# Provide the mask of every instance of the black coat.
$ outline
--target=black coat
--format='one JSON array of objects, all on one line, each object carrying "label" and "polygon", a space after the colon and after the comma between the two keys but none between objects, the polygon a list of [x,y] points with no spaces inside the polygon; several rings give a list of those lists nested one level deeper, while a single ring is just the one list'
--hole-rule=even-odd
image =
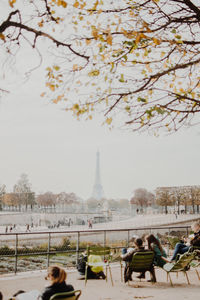
[{"label": "black coat", "polygon": [[196,246],[200,247],[200,231],[196,232],[198,233],[194,233],[194,238],[190,241],[192,242],[190,242],[192,246]]},{"label": "black coat", "polygon": [[41,295],[41,299],[44,300],[49,300],[51,296],[57,293],[68,292],[73,291],[74,289],[72,285],[66,284],[66,282],[61,282],[63,283],[58,283],[52,284],[52,285],[45,288]]}]

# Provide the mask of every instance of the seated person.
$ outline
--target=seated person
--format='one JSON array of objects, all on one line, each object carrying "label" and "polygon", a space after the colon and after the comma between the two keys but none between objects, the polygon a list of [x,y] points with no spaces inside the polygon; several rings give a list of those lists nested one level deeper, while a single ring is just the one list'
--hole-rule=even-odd
[{"label": "seated person", "polygon": [[186,239],[183,241],[176,244],[173,255],[171,259],[171,261],[172,261],[176,260],[177,256],[177,254],[183,254],[187,252],[191,246],[199,246],[200,248],[200,222],[194,222],[191,226],[192,231],[193,229],[194,235],[188,239]]},{"label": "seated person", "polygon": [[[142,252],[146,251],[143,245],[143,242],[141,238],[137,238],[134,242],[134,248],[125,254],[122,254],[121,257],[123,261],[127,262],[131,262],[133,255],[134,254],[138,252]],[[126,264],[124,271],[124,281],[127,282],[128,280],[132,280],[131,274],[132,276],[132,271],[128,264]],[[150,271],[151,277],[151,281],[156,282],[156,280],[153,266],[152,265],[152,270]],[[138,277],[139,278],[143,278],[145,277],[141,277],[142,272]],[[124,252],[123,248],[122,251]]]},{"label": "seated person", "polygon": [[[79,271],[80,275],[85,277],[85,273],[86,265],[87,260],[92,263],[98,262],[102,262],[101,256],[97,255],[90,255],[88,259],[86,253],[83,253],[80,257],[77,264],[77,270]],[[106,277],[104,273],[103,266],[88,266],[87,271],[87,279],[101,279],[99,278],[105,279]],[[80,279],[84,279],[82,276]]]},{"label": "seated person", "polygon": [[72,285],[68,284],[67,285],[65,281],[67,276],[66,271],[58,266],[50,266],[48,269],[48,273],[45,279],[47,279],[49,280],[51,284],[47,287],[44,290],[41,294],[40,297],[41,300],[49,300],[51,296],[57,293],[68,292],[73,291],[74,289]]},{"label": "seated person", "polygon": [[154,264],[157,266],[161,267],[168,262],[170,261],[167,259],[167,255],[159,240],[152,234],[151,234],[145,238],[148,244],[148,249],[155,252],[154,260]]}]

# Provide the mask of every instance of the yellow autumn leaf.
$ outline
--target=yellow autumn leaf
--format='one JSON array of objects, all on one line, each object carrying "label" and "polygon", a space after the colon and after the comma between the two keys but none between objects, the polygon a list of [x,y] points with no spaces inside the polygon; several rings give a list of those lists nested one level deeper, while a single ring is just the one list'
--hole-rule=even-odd
[{"label": "yellow autumn leaf", "polygon": [[79,103],[78,105],[77,103],[73,105],[72,110],[74,111],[79,110]]},{"label": "yellow autumn leaf", "polygon": [[56,65],[52,67],[57,71],[60,70],[60,67]]},{"label": "yellow autumn leaf", "polygon": [[160,45],[161,43],[161,41],[154,37],[153,40],[153,41],[156,45]]},{"label": "yellow autumn leaf", "polygon": [[72,5],[77,8],[78,8],[79,4],[79,2],[77,1]]},{"label": "yellow autumn leaf", "polygon": [[97,70],[93,70],[88,73],[88,76],[93,77],[94,76],[98,76],[100,74],[99,70],[95,69]]},{"label": "yellow autumn leaf", "polygon": [[45,92],[41,93],[40,97],[41,96],[42,97],[44,97],[46,93]]},{"label": "yellow autumn leaf", "polygon": [[149,91],[148,89],[148,94],[151,95],[152,95],[153,91],[151,88]]},{"label": "yellow autumn leaf", "polygon": [[106,40],[109,45],[112,45],[112,36],[113,35],[109,34],[108,33],[107,38]]},{"label": "yellow autumn leaf", "polygon": [[106,122],[109,126],[112,122],[112,118],[107,118],[106,121]]},{"label": "yellow autumn leaf", "polygon": [[40,27],[43,27],[43,19],[42,21],[38,23],[39,28]]},{"label": "yellow autumn leaf", "polygon": [[65,8],[67,7],[67,3],[65,1],[61,1],[61,5]]},{"label": "yellow autumn leaf", "polygon": [[4,34],[0,33],[0,40],[1,38],[4,42],[5,41],[5,37]]},{"label": "yellow autumn leaf", "polygon": [[91,40],[90,39],[86,39],[85,41],[88,46],[91,42]]},{"label": "yellow autumn leaf", "polygon": [[151,74],[152,70],[149,65],[150,64],[146,64],[147,71],[148,70]]},{"label": "yellow autumn leaf", "polygon": [[92,28],[92,35],[97,41],[98,37],[98,31],[94,25]]},{"label": "yellow autumn leaf", "polygon": [[81,10],[82,9],[86,6],[86,2],[82,2],[84,3],[80,5]]},{"label": "yellow autumn leaf", "polygon": [[77,71],[79,68],[77,64],[74,64],[73,67],[73,71]]},{"label": "yellow autumn leaf", "polygon": [[14,3],[17,1],[15,0],[9,0],[9,4],[13,9]]},{"label": "yellow autumn leaf", "polygon": [[50,83],[46,83],[46,86],[49,87],[50,90],[55,91],[55,85]]},{"label": "yellow autumn leaf", "polygon": [[163,50],[161,53],[161,58],[165,56],[165,52]]}]

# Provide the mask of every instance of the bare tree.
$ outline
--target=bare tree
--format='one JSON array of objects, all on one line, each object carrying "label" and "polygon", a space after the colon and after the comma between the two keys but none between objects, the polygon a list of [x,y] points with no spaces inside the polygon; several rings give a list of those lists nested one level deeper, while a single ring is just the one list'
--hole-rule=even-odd
[{"label": "bare tree", "polygon": [[154,201],[154,197],[153,193],[148,192],[145,188],[139,188],[134,191],[134,195],[131,199],[131,204],[135,204],[141,207],[141,208],[145,207],[150,206],[152,205]]},{"label": "bare tree", "polygon": [[31,207],[35,204],[35,194],[31,189],[31,183],[29,182],[28,175],[26,174],[21,174],[20,178],[14,186],[13,191],[17,196],[18,200],[18,204],[19,206],[24,205],[26,210],[27,210],[29,204]]}]

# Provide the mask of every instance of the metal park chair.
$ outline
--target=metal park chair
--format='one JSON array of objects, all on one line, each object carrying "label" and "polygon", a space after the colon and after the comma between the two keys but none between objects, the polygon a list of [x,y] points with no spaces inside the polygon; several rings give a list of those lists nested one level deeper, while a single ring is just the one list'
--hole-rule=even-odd
[{"label": "metal park chair", "polygon": [[[109,270],[110,276],[112,285],[113,287],[113,282],[111,270],[110,264],[112,256],[110,247],[105,247],[89,246],[91,247],[87,247],[87,259],[85,271],[85,286],[87,282],[87,274],[88,266],[93,267],[102,267],[106,269],[106,280],[107,282],[108,272],[108,268]],[[89,262],[88,259],[90,255],[94,255],[99,256],[101,257],[102,261],[94,262]]]},{"label": "metal park chair", "polygon": [[79,298],[81,294],[81,290],[77,290],[68,292],[57,293],[52,296],[51,296],[50,300],[78,300],[78,298]]},{"label": "metal park chair", "polygon": [[[129,269],[130,274],[133,272],[140,272],[138,273],[149,271],[151,275],[152,279],[152,282],[156,282],[156,279],[154,267],[153,262],[154,264],[154,252],[152,251],[141,251],[133,254],[132,260],[130,262],[126,262],[126,268]],[[123,266],[121,263],[121,281],[122,279],[122,270]]]},{"label": "metal park chair", "polygon": [[170,274],[172,272],[177,272],[178,275],[178,272],[182,272],[185,274],[188,284],[190,284],[187,272],[190,268],[190,265],[191,263],[194,259],[196,255],[196,253],[195,251],[191,253],[187,252],[180,256],[178,260],[174,263],[166,263],[163,267],[163,271],[164,269],[167,273],[167,279],[168,281],[168,276],[171,284],[172,287],[173,285],[172,280]]}]

